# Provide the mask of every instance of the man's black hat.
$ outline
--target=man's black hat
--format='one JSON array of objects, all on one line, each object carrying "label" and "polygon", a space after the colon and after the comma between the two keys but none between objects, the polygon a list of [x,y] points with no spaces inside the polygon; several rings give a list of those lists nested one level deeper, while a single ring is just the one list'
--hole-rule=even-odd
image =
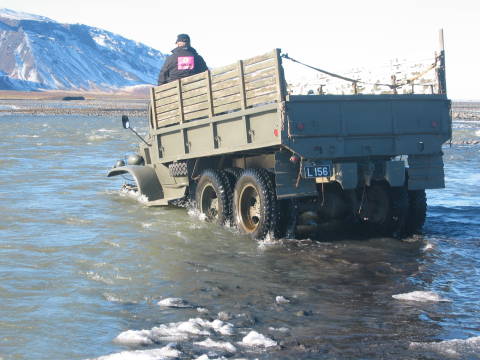
[{"label": "man's black hat", "polygon": [[190,43],[190,39],[189,35],[185,34],[179,34],[176,41],[177,43],[180,42]]}]

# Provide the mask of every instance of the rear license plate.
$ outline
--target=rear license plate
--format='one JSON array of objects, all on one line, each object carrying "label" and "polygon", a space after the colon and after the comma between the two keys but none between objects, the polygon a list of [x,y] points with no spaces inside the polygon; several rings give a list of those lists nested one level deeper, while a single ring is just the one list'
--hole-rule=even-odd
[{"label": "rear license plate", "polygon": [[331,169],[330,165],[323,165],[319,166],[305,166],[304,168],[305,178],[329,177],[331,177]]}]

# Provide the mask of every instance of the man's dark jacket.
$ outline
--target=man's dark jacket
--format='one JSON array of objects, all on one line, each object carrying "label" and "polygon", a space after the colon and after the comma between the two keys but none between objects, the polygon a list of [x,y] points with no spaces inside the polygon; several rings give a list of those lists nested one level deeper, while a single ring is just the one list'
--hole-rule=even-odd
[{"label": "man's dark jacket", "polygon": [[164,84],[169,82],[208,70],[207,66],[203,58],[198,54],[194,48],[187,46],[185,47],[178,47],[172,50],[172,55],[168,56],[159,74],[158,81],[158,85]]}]

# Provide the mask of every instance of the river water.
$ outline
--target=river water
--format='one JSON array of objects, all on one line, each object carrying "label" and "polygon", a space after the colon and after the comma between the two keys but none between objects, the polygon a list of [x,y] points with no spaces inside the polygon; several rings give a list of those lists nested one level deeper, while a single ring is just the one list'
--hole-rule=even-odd
[{"label": "river water", "polygon": [[[206,223],[192,211],[174,208],[148,208],[119,189],[123,182],[120,178],[106,179],[106,172],[114,161],[135,150],[136,137],[121,128],[119,117],[67,115],[62,116],[1,113],[0,118],[1,131],[0,156],[0,359],[222,359],[479,359],[480,345],[480,145],[444,146],[447,180],[447,189],[428,191],[429,204],[425,235],[400,241],[387,238],[361,240],[311,241],[280,240],[256,242],[228,228],[220,228]],[[454,140],[464,141],[480,139],[480,122],[458,121],[454,123]],[[144,119],[137,118],[132,121],[139,132],[145,132]]]}]

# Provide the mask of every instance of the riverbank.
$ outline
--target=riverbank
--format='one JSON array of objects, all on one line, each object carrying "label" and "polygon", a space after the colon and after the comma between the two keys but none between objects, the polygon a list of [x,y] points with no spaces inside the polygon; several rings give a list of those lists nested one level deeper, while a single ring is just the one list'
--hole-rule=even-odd
[{"label": "riverbank", "polygon": [[[5,113],[40,115],[70,115],[77,114],[93,116],[116,116],[124,114],[131,116],[145,116],[147,112],[149,100],[149,95],[145,93],[85,93],[54,91],[46,92],[28,92],[0,91],[0,114]],[[480,102],[468,101],[452,101],[452,120],[463,120],[480,121]],[[83,100],[65,100],[65,98],[73,98],[75,97],[83,97]]]},{"label": "riverbank", "polygon": [[125,114],[131,116],[145,116],[147,112],[149,99],[147,94],[129,93],[82,93],[57,91],[47,92],[24,92],[0,91],[0,114],[4,113],[13,114],[48,115],[78,115],[101,116],[117,116]]}]

